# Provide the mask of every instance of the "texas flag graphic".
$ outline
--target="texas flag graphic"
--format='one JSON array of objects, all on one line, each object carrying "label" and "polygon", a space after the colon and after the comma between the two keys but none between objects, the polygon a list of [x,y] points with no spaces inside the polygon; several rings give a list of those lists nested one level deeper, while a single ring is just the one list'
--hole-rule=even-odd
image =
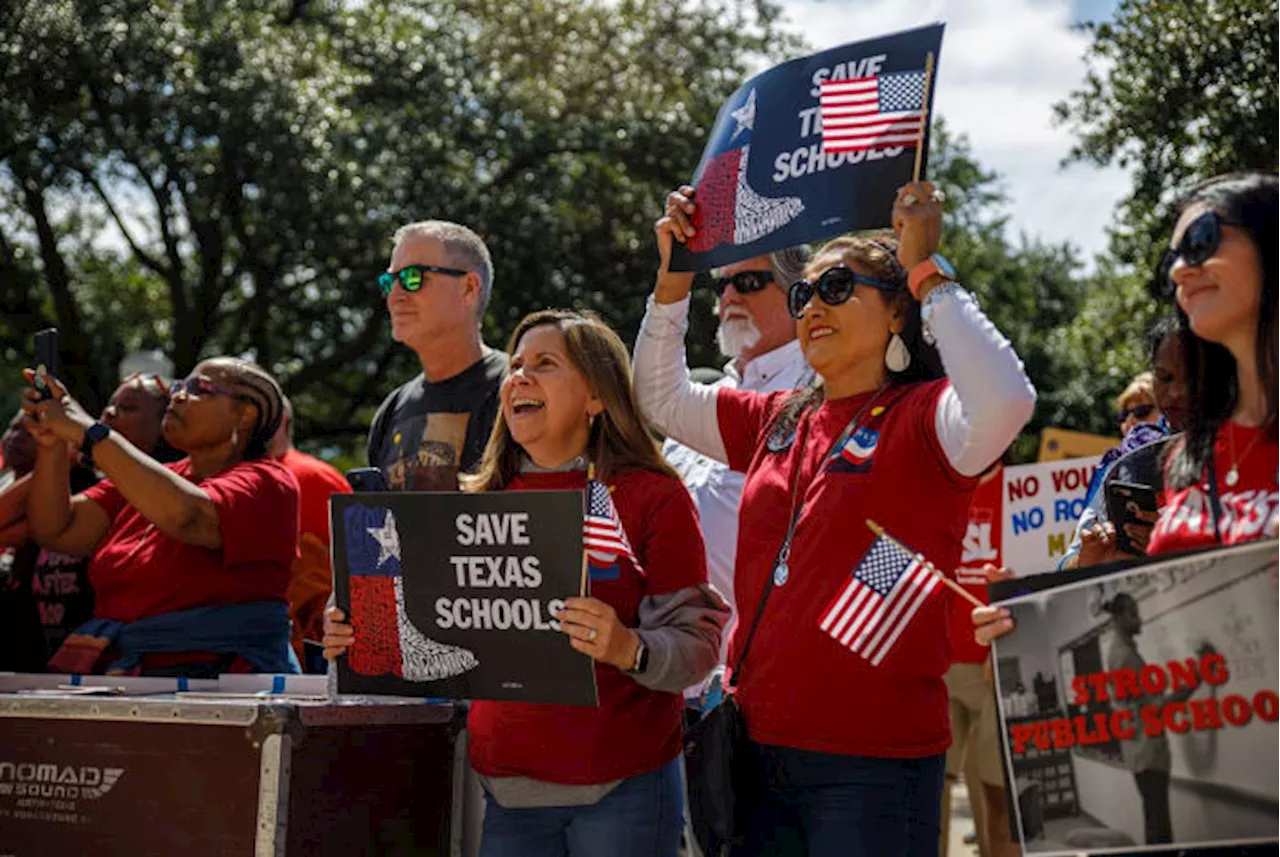
[{"label": "texas flag graphic", "polygon": [[856,473],[864,473],[871,471],[872,461],[880,440],[880,432],[867,427],[860,427],[833,455],[827,472]]},{"label": "texas flag graphic", "polygon": [[697,233],[686,244],[692,252],[703,252],[724,244],[742,245],[752,243],[787,225],[804,211],[804,205],[799,197],[767,197],[752,188],[747,180],[752,134],[756,116],[756,91],[753,87],[745,103],[731,113],[736,126],[724,150],[705,161],[701,173],[693,179],[697,189],[697,207],[692,221]]},{"label": "texas flag graphic", "polygon": [[399,534],[393,512],[388,508],[356,504],[345,508],[344,523],[350,585],[351,615],[360,619],[360,631],[348,654],[348,662],[352,670],[363,675],[395,675],[411,681],[433,681],[460,675],[478,666],[479,662],[471,651],[429,639],[410,621],[405,608]]}]

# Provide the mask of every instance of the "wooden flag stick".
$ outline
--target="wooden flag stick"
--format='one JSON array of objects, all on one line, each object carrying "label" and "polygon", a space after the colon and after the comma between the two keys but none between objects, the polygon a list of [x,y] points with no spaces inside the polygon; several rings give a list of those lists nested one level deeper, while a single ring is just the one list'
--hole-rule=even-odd
[{"label": "wooden flag stick", "polygon": [[[581,564],[580,597],[587,597],[587,591],[589,575],[588,560],[588,551],[585,542],[585,529],[584,532],[584,540]],[[594,463],[589,461],[587,472],[587,502],[590,503],[590,498],[591,484],[594,478]],[[585,511],[589,512],[589,508]]]},{"label": "wooden flag stick", "polygon": [[901,549],[918,557],[926,568],[935,575],[947,586],[977,607],[983,607],[987,605],[948,577],[921,554],[901,542],[888,533],[880,526],[872,520],[867,519],[866,524],[876,535],[885,538]]},{"label": "wooden flag stick", "polygon": [[913,171],[913,182],[919,181],[925,145],[925,138],[929,120],[929,101],[933,77],[934,56],[933,52],[929,52],[926,59],[925,76],[919,131]]}]

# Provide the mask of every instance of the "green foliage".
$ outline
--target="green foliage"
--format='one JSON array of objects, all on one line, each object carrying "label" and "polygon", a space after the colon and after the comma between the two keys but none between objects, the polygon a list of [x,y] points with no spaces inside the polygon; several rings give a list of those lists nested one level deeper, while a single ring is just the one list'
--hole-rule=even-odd
[{"label": "green foliage", "polygon": [[50,323],[62,328],[67,373],[76,393],[92,407],[110,391],[119,357],[140,345],[158,344],[185,373],[200,357],[223,353],[251,356],[278,373],[296,403],[301,437],[354,449],[379,398],[417,369],[411,353],[390,343],[375,274],[385,267],[391,232],[406,221],[439,217],[469,224],[488,239],[496,264],[495,292],[484,333],[499,343],[522,314],[545,305],[594,307],[627,335],[634,332],[653,276],[651,226],[666,190],[688,177],[720,104],[756,62],[780,59],[794,44],[776,32],[776,9],[761,0],[700,0],[696,3],[459,0],[380,3],[170,0],[21,0],[0,13],[0,351],[11,368],[27,358],[31,333]]},{"label": "green foliage", "polygon": [[1070,158],[1101,164],[1115,163],[1134,170],[1134,187],[1121,206],[1111,245],[1118,260],[1148,272],[1172,228],[1170,202],[1193,181],[1240,169],[1276,170],[1280,128],[1277,39],[1278,21],[1276,0],[1120,0],[1111,23],[1085,25],[1094,40],[1086,56],[1090,69],[1083,87],[1055,108],[1058,117],[1080,134]]}]

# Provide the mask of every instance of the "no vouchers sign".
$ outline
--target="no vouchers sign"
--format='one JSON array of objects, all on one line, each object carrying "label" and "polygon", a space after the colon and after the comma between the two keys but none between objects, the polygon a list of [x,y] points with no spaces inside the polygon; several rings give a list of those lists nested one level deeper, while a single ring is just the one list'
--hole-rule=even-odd
[{"label": "no vouchers sign", "polygon": [[354,625],[355,643],[338,663],[339,692],[596,705],[593,662],[572,649],[556,618],[565,598],[578,594],[582,583],[583,494],[570,491],[467,494],[425,492],[334,495],[331,506],[336,599]]}]

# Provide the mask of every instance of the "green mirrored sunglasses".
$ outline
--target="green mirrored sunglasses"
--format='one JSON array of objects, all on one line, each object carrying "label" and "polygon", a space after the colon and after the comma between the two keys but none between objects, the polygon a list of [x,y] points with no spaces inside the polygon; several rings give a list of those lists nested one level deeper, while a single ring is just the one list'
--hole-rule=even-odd
[{"label": "green mirrored sunglasses", "polygon": [[409,265],[394,272],[388,271],[382,273],[378,279],[378,285],[384,296],[389,296],[397,280],[406,291],[415,292],[423,287],[425,273],[437,273],[457,277],[465,276],[468,272],[466,270],[430,265]]}]

